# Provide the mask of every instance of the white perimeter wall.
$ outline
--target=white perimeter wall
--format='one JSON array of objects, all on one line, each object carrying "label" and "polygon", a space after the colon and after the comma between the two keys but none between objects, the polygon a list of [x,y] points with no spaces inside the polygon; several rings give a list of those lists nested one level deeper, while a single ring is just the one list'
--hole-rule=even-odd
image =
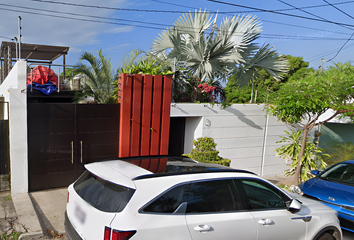
[{"label": "white perimeter wall", "polygon": [[[10,160],[11,182],[11,194],[23,193],[28,192],[28,184],[27,139],[27,107],[26,84],[26,61],[18,61],[13,68],[5,80],[0,86],[0,95],[5,96],[5,102],[9,102],[9,121],[10,143]],[[7,112],[5,118],[7,117]]]},{"label": "white perimeter wall", "polygon": [[280,175],[284,175],[284,170],[289,168],[283,159],[276,156],[274,150],[282,145],[275,143],[280,140],[280,136],[285,136],[284,130],[289,130],[289,126],[277,121],[275,117],[269,117],[264,161],[264,165],[262,163],[262,156],[266,123],[266,114],[263,110],[263,106],[254,104],[234,104],[230,107],[223,109],[216,105],[190,104],[178,103],[171,105],[171,117],[186,117],[185,140],[184,153],[189,153],[193,146],[193,139],[204,136],[213,138],[217,144],[217,148],[220,152],[220,156],[231,159],[231,167],[249,170],[257,174],[261,175],[261,166],[263,165],[263,176]]}]

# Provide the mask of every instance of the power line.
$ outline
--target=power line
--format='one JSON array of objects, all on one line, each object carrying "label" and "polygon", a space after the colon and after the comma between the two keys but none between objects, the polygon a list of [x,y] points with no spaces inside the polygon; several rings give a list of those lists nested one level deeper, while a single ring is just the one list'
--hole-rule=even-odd
[{"label": "power line", "polygon": [[[262,22],[267,22],[277,24],[289,26],[302,28],[307,29],[322,31],[324,31],[328,32],[328,30],[321,29],[309,27],[301,26],[299,25],[289,24],[278,22],[273,21],[265,20],[262,19]],[[329,32],[334,33],[345,35],[350,35],[350,33],[347,33],[332,31]]]},{"label": "power line", "polygon": [[223,4],[227,5],[234,6],[251,9],[258,10],[263,12],[267,12],[276,14],[288,16],[300,18],[310,20],[323,22],[337,24],[341,24],[339,25],[354,27],[354,25],[350,24],[335,22],[327,20],[318,19],[302,16],[291,14],[284,13],[275,11],[273,10],[269,10],[252,7],[247,6],[238,4],[223,2],[224,1],[210,0],[206,0],[208,1]]},{"label": "power line", "polygon": [[[262,22],[267,22],[275,24],[279,24],[282,25],[295,27],[307,29],[323,31],[328,31],[321,29],[308,27],[297,25],[292,24],[288,24],[280,22],[271,21],[262,19]],[[319,5],[304,7],[297,8],[292,6],[292,9],[281,9],[275,11],[278,11],[295,10],[305,8],[313,8],[318,7],[329,6],[326,4],[322,4],[324,5]],[[177,6],[187,8],[194,8],[194,7],[183,5],[166,2],[158,0],[149,0],[154,2],[163,3],[169,5]],[[350,33],[346,33],[331,31],[332,33],[336,33],[346,35],[350,35]],[[354,2],[354,1],[345,1],[347,2],[335,3],[338,4],[343,4],[350,3]],[[251,12],[256,12],[254,11],[248,11]]]},{"label": "power line", "polygon": [[[139,9],[123,8],[109,7],[105,6],[91,5],[83,4],[79,4],[64,2],[53,1],[39,0],[30,0],[32,1],[46,3],[58,4],[72,6],[80,7],[93,8],[110,10],[125,11],[132,11],[143,12],[162,13],[186,13],[186,11],[168,10],[162,10],[150,9],[152,10],[144,9]],[[220,13],[224,14],[233,13],[246,13],[251,11],[226,11],[224,12],[209,12],[212,13]]]},{"label": "power line", "polygon": [[[80,4],[76,4],[60,2],[49,1],[39,0],[32,0],[30,1],[35,1],[42,2],[59,4],[72,5],[84,7],[93,7],[109,9],[120,10],[130,10],[135,11],[133,10],[142,11],[152,11],[161,12],[161,11],[157,10],[144,10],[132,9],[114,8],[98,6]],[[314,30],[324,31],[323,29],[313,28],[302,26],[296,25],[277,22],[272,21],[262,20],[263,22],[267,22],[284,25],[302,28]],[[171,26],[169,25],[155,23],[151,23],[139,21],[110,18],[105,18],[106,19],[113,20],[126,21],[139,23],[156,25],[165,26]],[[232,13],[243,13],[247,11],[236,11],[237,12],[218,12],[221,13],[225,13],[223,14]],[[76,15],[85,16],[89,17],[100,18],[104,18],[104,17],[93,16],[78,14],[73,14]],[[319,7],[326,6],[328,5],[314,5],[316,6],[303,7],[301,8]],[[175,4],[167,3],[162,1],[154,0],[150,0],[153,1],[163,3],[171,5],[177,5]],[[354,1],[345,1],[347,2],[335,3],[338,4],[343,4],[350,3],[354,2]],[[333,31],[331,32],[336,33],[345,35],[349,35],[349,33],[336,32]],[[169,11],[167,12],[185,13],[185,11]],[[292,8],[294,9],[283,9],[277,10],[275,11],[288,10],[293,10],[297,8]],[[192,7],[176,4],[181,7],[191,8]],[[53,12],[58,12],[56,11],[50,11]],[[253,11],[248,11],[249,12],[255,12]],[[162,12],[166,12],[167,11],[163,11]],[[5,5],[7,4],[2,4]],[[68,13],[63,13],[66,14]]]},{"label": "power line", "polygon": [[338,8],[332,4],[325,0],[322,0],[325,2],[329,5],[341,12],[351,18],[354,19],[354,17],[350,15],[342,10]]},{"label": "power line", "polygon": [[[306,61],[310,62],[316,60],[318,60],[318,58],[327,56],[337,51],[338,51],[339,48],[335,48],[337,49],[333,49],[329,51],[316,55],[309,58]],[[353,44],[348,45],[342,49],[346,49],[350,47],[354,46],[354,42]]]},{"label": "power line", "polygon": [[161,30],[162,28],[147,26],[135,25],[131,24],[119,23],[104,21],[92,20],[80,18],[76,18],[65,16],[60,16],[48,14],[40,13],[29,12],[27,11],[17,10],[2,8],[0,8],[0,10],[10,11],[15,12],[25,13],[29,14],[40,15],[44,16],[60,18],[74,20],[84,21],[88,22],[101,23],[111,24],[115,25],[132,26],[137,27],[154,29]]},{"label": "power line", "polygon": [[142,21],[130,20],[118,18],[103,17],[99,16],[89,15],[74,13],[67,12],[57,11],[52,10],[35,8],[29,7],[25,7],[7,4],[1,4],[0,2],[0,5],[5,6],[17,8],[20,8],[30,10],[42,11],[56,13],[71,15],[78,16],[94,18],[111,20],[122,21],[138,23],[146,24],[157,25],[167,27],[171,26],[170,25],[157,23],[147,22]]},{"label": "power line", "polygon": [[[161,13],[186,13],[185,11],[169,10],[156,10],[138,9],[124,8],[120,8],[101,6],[95,5],[79,4],[64,2],[55,1],[43,0],[30,0],[33,1],[46,3],[59,4],[73,6],[82,7],[95,8],[111,10],[128,11],[148,12]],[[210,11],[210,13],[228,14],[241,13],[249,13],[260,12],[264,12],[264,10],[259,9],[255,9],[255,11]],[[151,0],[153,1],[177,6],[191,8],[183,5],[176,4],[163,2],[164,1]],[[269,10],[270,11],[278,11],[278,12],[282,11],[297,10],[293,8],[289,8],[291,9],[287,9]],[[323,7],[328,5],[316,5],[312,6],[303,7],[301,8],[306,8]],[[337,3],[335,4],[337,5],[342,4],[353,3],[354,1],[354,0],[350,1],[348,1]]]},{"label": "power line", "polygon": [[[34,12],[18,10],[2,8],[0,6],[0,10],[10,11],[24,13],[36,15],[40,15],[44,16],[60,18],[74,20],[89,22],[100,23],[117,25],[130,26],[144,28],[160,30],[164,30],[164,28],[148,26],[129,24],[123,23],[119,23],[107,21],[92,20],[92,19],[77,18],[65,16],[61,16],[49,14]],[[279,38],[297,40],[346,40],[342,38],[334,38],[316,37],[306,36],[308,37],[302,36],[289,35],[271,34],[261,34],[260,37],[265,38],[272,38],[270,39]],[[155,23],[140,22],[138,23],[147,24],[153,24]],[[81,15],[81,16],[96,17],[98,16]],[[77,15],[80,16],[80,14],[66,13],[67,14]],[[244,34],[242,33],[236,33],[235,36]],[[58,13],[60,11],[53,11],[51,12],[56,12]],[[42,10],[40,11],[44,11],[46,10]]]},{"label": "power line", "polygon": [[[130,26],[134,26],[138,27],[155,29],[159,30],[163,30],[165,28],[161,28],[146,26],[130,24],[119,23],[103,21],[98,21],[86,19],[78,18],[74,18],[70,17],[47,14],[46,14],[35,12],[24,11],[16,10],[12,9],[0,8],[0,10],[4,10],[24,13],[40,15],[51,17],[61,18],[75,20],[92,22],[99,23],[112,24]],[[94,18],[114,20],[132,22],[144,24],[149,24],[163,26],[170,26],[163,24],[155,23],[139,21],[130,20],[115,18],[109,18],[97,16],[87,15],[75,13],[57,11],[42,9],[18,6],[6,4],[0,4],[0,5],[13,7],[18,8],[23,8],[29,10],[44,11],[48,12],[59,13],[69,15],[80,16]],[[340,38],[330,38],[312,37],[310,36],[306,37],[286,35],[270,34],[262,34],[261,37],[266,38],[273,38],[269,36],[275,36],[273,37],[279,38],[279,37],[288,39],[309,40],[314,40],[318,39],[327,40],[344,40]],[[239,33],[237,34],[241,34],[243,33]]]},{"label": "power line", "polygon": [[[294,7],[286,9],[282,9],[272,10],[275,11],[279,11],[277,12],[284,11],[298,10],[310,8],[325,7],[329,5],[325,4],[319,4],[321,5],[316,5],[301,7]],[[193,9],[197,9],[194,7],[183,5],[167,2],[159,0],[149,0],[151,1],[166,4],[176,6]],[[332,5],[338,5],[350,3],[353,3],[354,1],[346,1],[344,2],[335,3]],[[260,10],[255,10],[257,11],[243,11],[243,13],[250,12],[250,13],[259,12],[264,12]]]},{"label": "power line", "polygon": [[[329,21],[329,20],[322,17],[314,14],[310,12],[304,10],[296,7],[292,5],[281,0],[277,0],[280,2],[287,5],[295,8],[312,16],[314,16],[323,20],[328,21]],[[335,24],[348,29],[352,30],[354,29],[344,26],[343,26],[337,23],[333,23]]]},{"label": "power line", "polygon": [[[348,39],[342,46],[338,51],[335,56],[328,60],[327,61],[329,62],[335,58],[340,52],[346,44],[350,41],[354,34],[354,30],[352,34]],[[351,18],[354,19],[353,17],[340,9],[336,7],[327,1],[326,0],[322,0],[334,8],[338,10]]]},{"label": "power line", "polygon": [[4,36],[0,36],[0,38],[6,39],[13,40],[13,38],[9,38]]}]

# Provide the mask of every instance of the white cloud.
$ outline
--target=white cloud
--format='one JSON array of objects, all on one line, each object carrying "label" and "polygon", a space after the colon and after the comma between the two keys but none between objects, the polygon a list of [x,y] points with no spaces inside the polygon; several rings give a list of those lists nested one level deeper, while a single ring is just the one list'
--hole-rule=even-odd
[{"label": "white cloud", "polygon": [[109,33],[117,33],[128,32],[132,32],[134,30],[134,26],[126,26],[124,27],[120,27],[112,29],[107,30],[106,32]]}]

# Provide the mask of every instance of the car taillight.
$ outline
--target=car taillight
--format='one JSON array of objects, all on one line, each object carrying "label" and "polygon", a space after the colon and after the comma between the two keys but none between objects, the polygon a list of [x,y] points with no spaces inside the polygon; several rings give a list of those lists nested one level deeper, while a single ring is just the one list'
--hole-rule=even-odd
[{"label": "car taillight", "polygon": [[136,232],[137,231],[123,231],[113,230],[112,235],[112,240],[127,240],[131,238]]},{"label": "car taillight", "polygon": [[67,199],[67,203],[69,203],[69,193],[68,191]]},{"label": "car taillight", "polygon": [[111,230],[111,228],[107,227],[105,227],[104,236],[104,240],[110,240]]},{"label": "car taillight", "polygon": [[[128,240],[137,232],[135,231],[121,231],[113,229],[113,232],[111,228],[107,227],[105,227],[104,238],[104,240]],[[112,232],[112,236],[110,239],[111,231]]]}]

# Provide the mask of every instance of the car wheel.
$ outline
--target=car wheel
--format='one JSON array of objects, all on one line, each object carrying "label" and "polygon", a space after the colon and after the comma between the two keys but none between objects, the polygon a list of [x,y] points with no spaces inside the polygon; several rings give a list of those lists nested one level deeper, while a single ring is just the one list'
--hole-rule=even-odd
[{"label": "car wheel", "polygon": [[323,234],[318,238],[315,240],[335,240],[335,238],[329,233],[327,232]]}]

